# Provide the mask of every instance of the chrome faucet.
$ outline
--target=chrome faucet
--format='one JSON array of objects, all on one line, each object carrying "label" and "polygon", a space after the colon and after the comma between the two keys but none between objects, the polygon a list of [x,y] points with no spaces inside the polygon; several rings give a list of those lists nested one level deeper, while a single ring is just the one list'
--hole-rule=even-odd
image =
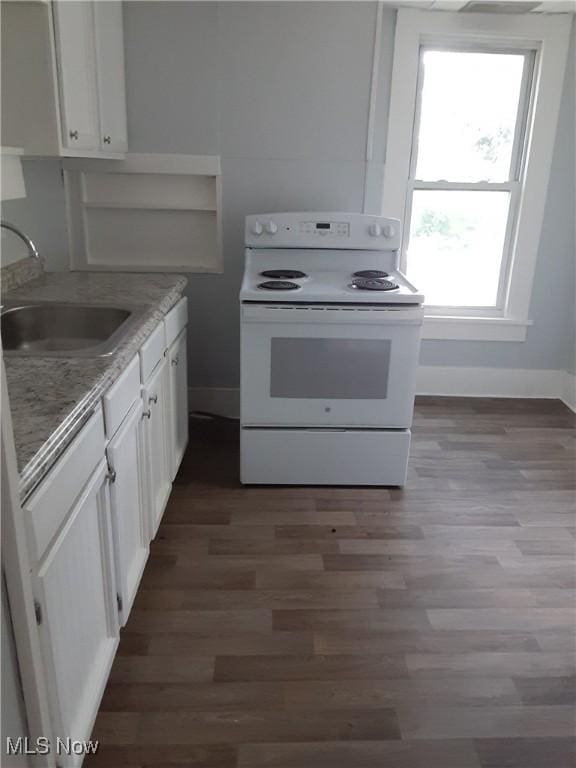
[{"label": "chrome faucet", "polygon": [[33,241],[24,233],[20,229],[14,225],[6,221],[2,220],[0,223],[0,227],[7,229],[11,231],[15,234],[25,243],[27,247],[29,252],[29,256],[35,258],[39,259],[40,255]]}]

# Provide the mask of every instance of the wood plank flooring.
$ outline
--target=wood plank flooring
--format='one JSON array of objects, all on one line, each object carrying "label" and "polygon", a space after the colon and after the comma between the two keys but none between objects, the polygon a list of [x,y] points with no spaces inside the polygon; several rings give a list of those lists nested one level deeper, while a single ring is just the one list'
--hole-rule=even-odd
[{"label": "wood plank flooring", "polygon": [[407,488],[242,488],[237,481],[238,427],[224,420],[193,421],[191,441],[151,554],[103,699],[92,737],[101,743],[98,754],[85,760],[89,768],[480,768],[569,768],[576,765],[575,552],[576,434],[574,416],[560,402],[431,398],[418,398]]}]

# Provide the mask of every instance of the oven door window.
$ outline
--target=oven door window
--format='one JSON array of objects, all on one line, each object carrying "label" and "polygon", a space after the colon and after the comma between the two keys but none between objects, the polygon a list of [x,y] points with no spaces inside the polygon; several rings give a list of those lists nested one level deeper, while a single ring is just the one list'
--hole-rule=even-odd
[{"label": "oven door window", "polygon": [[391,349],[391,339],[290,338],[279,337],[271,339],[271,356],[270,387],[271,397],[278,398],[341,400],[353,399],[366,400],[382,400],[387,398]]}]

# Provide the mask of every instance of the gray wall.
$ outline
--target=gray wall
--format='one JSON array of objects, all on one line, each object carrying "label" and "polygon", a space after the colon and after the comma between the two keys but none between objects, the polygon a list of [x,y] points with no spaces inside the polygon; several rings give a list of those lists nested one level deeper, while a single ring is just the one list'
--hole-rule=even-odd
[{"label": "gray wall", "polygon": [[530,310],[530,315],[533,325],[529,328],[526,341],[522,343],[508,343],[427,341],[423,346],[420,362],[425,365],[450,365],[512,368],[574,370],[575,340],[575,277],[576,250],[574,220],[576,208],[575,189],[575,167],[574,34],[574,28],[563,93],[546,206]]},{"label": "gray wall", "polygon": [[[365,153],[376,2],[255,3],[125,2],[125,28],[129,138],[131,151],[221,155],[223,175],[224,274],[190,276],[190,382],[192,386],[231,387],[238,386],[238,292],[243,265],[242,231],[244,215],[256,212],[305,209],[362,211],[365,168]],[[424,341],[420,361],[426,365],[490,366],[507,368],[574,369],[574,73],[571,67],[566,80],[531,311],[533,323],[525,343]],[[66,246],[62,192],[55,161],[28,161],[25,172],[31,199],[7,204],[15,221],[26,223],[48,258],[50,268],[64,268]],[[385,83],[391,73],[395,12],[385,8],[382,68]],[[376,159],[382,159],[385,144],[382,139]],[[386,110],[386,97],[378,105]]]},{"label": "gray wall", "polygon": [[[263,211],[310,209],[362,211],[369,95],[376,3],[177,3],[129,2],[125,10],[130,145],[132,150],[222,155],[224,219],[224,275],[191,277],[191,385],[229,387],[238,385],[238,317],[237,296],[243,264],[242,225],[245,214]],[[574,336],[574,127],[573,70],[566,81],[531,312],[533,323],[525,343],[424,341],[421,358],[423,364],[555,369],[570,368]],[[384,19],[383,69],[390,74],[395,14],[386,8]]]},{"label": "gray wall", "polygon": [[561,124],[563,133],[559,132],[559,136],[565,136],[566,147],[565,162],[565,171],[568,175],[567,202],[567,222],[572,224],[571,235],[571,243],[568,235],[569,265],[566,273],[567,293],[566,310],[568,318],[568,331],[566,335],[566,370],[576,375],[576,20],[573,21],[571,48],[569,55],[569,61],[565,87],[565,97],[563,103],[565,114]]},{"label": "gray wall", "polygon": [[[237,387],[239,371],[238,293],[243,266],[243,221],[245,214],[276,210],[321,209],[362,210],[370,77],[376,7],[374,3],[182,3],[130,2],[125,5],[125,30],[130,147],[133,151],[221,154],[224,219],[224,274],[216,276],[202,275],[190,277],[190,382],[192,386]],[[387,11],[392,28],[394,15]]]},{"label": "gray wall", "polygon": [[[54,271],[68,270],[68,250],[64,191],[59,160],[54,158],[28,158],[22,160],[22,164],[27,198],[2,202],[2,218],[21,227],[24,232],[31,237],[41,254],[46,258],[47,268]],[[12,257],[26,255],[26,248],[14,235],[2,230],[2,250]]]}]

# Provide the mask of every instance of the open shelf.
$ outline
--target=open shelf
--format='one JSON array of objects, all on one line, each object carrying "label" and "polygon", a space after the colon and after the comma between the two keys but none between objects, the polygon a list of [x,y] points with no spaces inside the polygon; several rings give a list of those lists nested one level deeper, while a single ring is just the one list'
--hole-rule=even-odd
[{"label": "open shelf", "polygon": [[220,204],[220,176],[204,171],[219,168],[219,158],[213,158],[210,164],[205,157],[198,163],[199,173],[194,173],[194,156],[184,156],[180,163],[175,155],[140,156],[131,154],[126,161],[106,166],[82,165],[77,161],[66,172],[66,184],[72,232],[72,266],[77,269],[93,269],[157,271],[219,272],[221,263]]},{"label": "open shelf", "polygon": [[191,211],[213,213],[217,213],[217,207],[207,207],[184,205],[175,205],[158,203],[154,204],[140,203],[112,203],[84,203],[84,208],[89,209],[108,209],[143,210],[159,210],[182,211]]}]

